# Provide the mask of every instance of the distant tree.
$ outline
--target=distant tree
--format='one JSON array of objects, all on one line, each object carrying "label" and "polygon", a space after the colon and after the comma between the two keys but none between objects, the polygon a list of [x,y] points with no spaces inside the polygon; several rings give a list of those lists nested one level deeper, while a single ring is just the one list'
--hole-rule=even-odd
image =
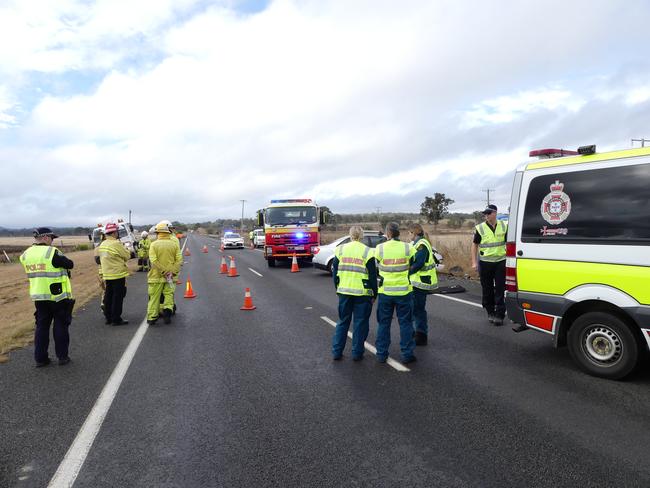
[{"label": "distant tree", "polygon": [[454,228],[457,229],[461,228],[465,220],[465,218],[458,214],[453,214],[449,216],[448,225],[450,228]]},{"label": "distant tree", "polygon": [[435,227],[447,212],[448,207],[454,203],[454,200],[446,197],[444,193],[435,193],[433,199],[432,197],[426,196],[424,201],[422,202],[421,207],[420,214],[426,218],[428,223],[433,223]]},{"label": "distant tree", "polygon": [[475,224],[479,224],[483,222],[483,216],[482,211],[478,210],[476,211],[474,211],[472,215],[474,220],[477,223]]}]

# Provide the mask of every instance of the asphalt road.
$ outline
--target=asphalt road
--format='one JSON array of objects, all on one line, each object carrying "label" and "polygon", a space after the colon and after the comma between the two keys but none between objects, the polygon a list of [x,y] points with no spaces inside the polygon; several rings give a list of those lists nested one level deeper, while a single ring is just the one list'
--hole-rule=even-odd
[{"label": "asphalt road", "polygon": [[[333,362],[329,350],[338,303],[330,276],[309,266],[291,274],[288,265],[268,269],[260,251],[246,249],[225,252],[235,257],[240,277],[232,278],[218,273],[221,257],[214,239],[192,236],[181,279],[191,278],[197,299],[182,299],[183,286],[176,291],[179,310],[172,324],[139,329],[145,333],[74,483],[78,487],[197,487],[201,486],[256,487],[420,486],[424,487],[505,486],[650,486],[650,413],[650,370],[642,371],[623,383],[592,378],[576,370],[565,350],[554,350],[548,336],[532,332],[516,334],[507,327],[488,326],[481,308],[437,296],[428,297],[430,344],[416,349],[418,360],[406,373],[376,362],[369,352],[363,362],[351,362],[348,342],[343,361]],[[145,274],[131,276],[124,314],[132,323],[125,327],[105,326],[96,301],[77,314],[73,323],[71,354],[73,364],[34,369],[31,348],[12,354],[10,363],[0,366],[0,487],[41,487],[49,483],[143,319],[146,306]],[[256,311],[241,311],[245,287],[251,288]],[[452,296],[477,303],[478,292],[470,286],[469,293]],[[398,332],[394,325],[391,357],[398,358]],[[374,345],[374,313],[368,342]],[[210,246],[207,254],[200,252],[203,244]]]}]

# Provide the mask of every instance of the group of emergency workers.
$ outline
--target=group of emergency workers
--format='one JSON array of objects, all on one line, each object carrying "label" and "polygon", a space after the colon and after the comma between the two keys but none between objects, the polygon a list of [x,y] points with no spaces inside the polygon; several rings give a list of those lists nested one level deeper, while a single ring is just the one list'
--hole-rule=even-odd
[{"label": "group of emergency workers", "polygon": [[[60,366],[69,363],[69,331],[74,303],[69,273],[75,264],[52,244],[54,239],[58,237],[50,228],[41,227],[34,230],[34,243],[19,257],[29,280],[29,294],[35,305],[35,359],[37,367],[47,366],[51,361],[48,355],[50,328],[52,324],[56,355]],[[156,240],[150,240],[147,232],[143,232],[138,248],[138,271],[147,271],[148,294],[147,323],[152,326],[161,315],[167,325],[176,311],[174,299],[175,286],[182,262],[182,258],[179,239],[174,234],[174,228],[170,221],[162,221],[155,226]],[[123,301],[127,293],[126,279],[129,274],[127,263],[131,255],[119,239],[118,226],[114,223],[108,223],[103,229],[102,241],[95,251],[95,256],[100,284],[103,290],[102,307],[106,325],[119,326],[129,324],[128,320],[122,318]]]}]

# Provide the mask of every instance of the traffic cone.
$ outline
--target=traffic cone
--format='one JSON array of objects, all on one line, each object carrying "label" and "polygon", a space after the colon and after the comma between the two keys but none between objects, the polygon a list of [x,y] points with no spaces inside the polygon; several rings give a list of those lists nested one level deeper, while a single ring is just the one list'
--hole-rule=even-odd
[{"label": "traffic cone", "polygon": [[195,298],[196,296],[192,288],[191,281],[189,275],[186,284],[186,290],[184,296],[184,298]]},{"label": "traffic cone", "polygon": [[245,288],[245,294],[244,303],[240,310],[253,310],[257,308],[253,305],[251,294],[250,291],[250,288]]},{"label": "traffic cone", "polygon": [[225,256],[222,256],[220,270],[220,274],[227,274],[228,272],[228,265],[227,267]]},{"label": "traffic cone", "polygon": [[293,256],[291,268],[291,272],[293,273],[298,272],[300,271],[297,260],[296,254],[294,252]]},{"label": "traffic cone", "polygon": [[228,272],[228,277],[236,277],[240,275],[237,272],[234,256],[230,256],[230,266]]},{"label": "traffic cone", "polygon": [[191,256],[191,254],[189,248],[186,248],[184,254],[186,256]]},{"label": "traffic cone", "polygon": [[203,254],[204,253],[208,253],[208,249],[207,245],[204,245],[202,249]]}]

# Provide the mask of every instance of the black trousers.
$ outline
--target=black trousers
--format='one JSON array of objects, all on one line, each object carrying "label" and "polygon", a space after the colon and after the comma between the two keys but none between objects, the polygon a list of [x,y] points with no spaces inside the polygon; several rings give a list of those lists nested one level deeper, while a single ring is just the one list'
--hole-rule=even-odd
[{"label": "black trousers", "polygon": [[71,322],[72,306],[72,300],[66,299],[58,302],[50,301],[35,301],[35,334],[34,338],[35,348],[35,358],[36,362],[44,362],[48,359],[49,337],[50,326],[53,321],[53,336],[55,344],[55,351],[57,358],[63,359],[68,357],[69,343],[69,333],[68,329]]},{"label": "black trousers", "polygon": [[498,262],[489,262],[481,261],[479,274],[482,287],[482,305],[486,310],[488,314],[493,314],[500,318],[504,318],[506,313],[505,304],[505,260]]},{"label": "black trousers", "polygon": [[106,280],[106,289],[104,295],[104,314],[107,321],[112,323],[121,321],[122,319],[123,300],[126,295],[126,278],[119,278],[121,279]]}]

